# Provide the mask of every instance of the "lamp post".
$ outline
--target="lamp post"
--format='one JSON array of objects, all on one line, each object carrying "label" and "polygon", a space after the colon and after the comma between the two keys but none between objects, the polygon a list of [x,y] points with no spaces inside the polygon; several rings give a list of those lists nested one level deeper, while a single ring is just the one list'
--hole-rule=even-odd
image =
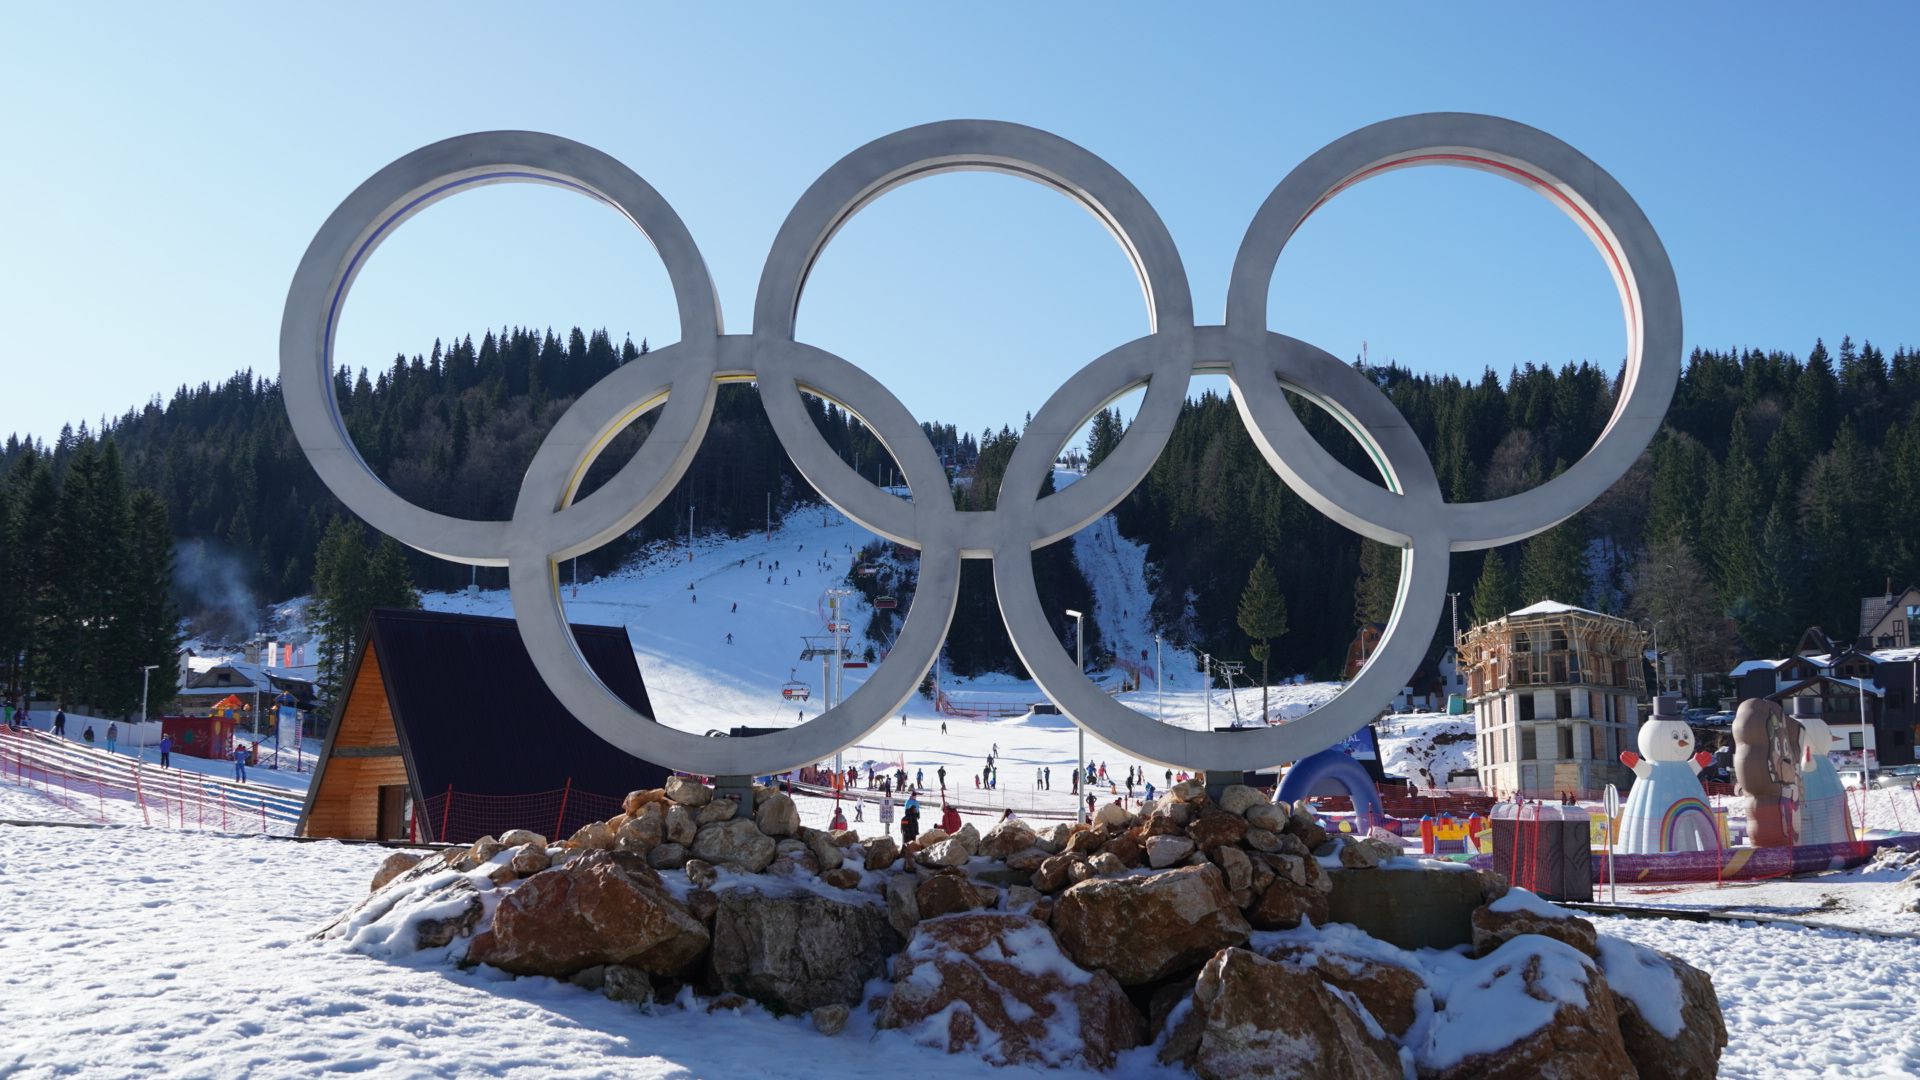
[{"label": "lamp post", "polygon": [[140,733],[138,737],[139,759],[144,761],[144,725],[148,719],[148,693],[150,672],[160,665],[145,665],[141,668],[143,685],[142,692],[141,723]]},{"label": "lamp post", "polygon": [[1205,730],[1211,732],[1211,671],[1210,654],[1203,651],[1203,692],[1205,703]]},{"label": "lamp post", "polygon": [[[1083,823],[1087,821],[1085,801],[1085,748],[1084,729],[1076,721],[1077,741],[1077,760],[1074,786],[1077,820]],[[1080,611],[1069,609],[1065,613],[1075,621],[1076,665],[1084,676],[1084,615]]]},{"label": "lamp post", "polygon": [[1866,681],[1863,675],[1857,678],[1860,707],[1860,721],[1862,728],[1861,766],[1862,770],[1862,792],[1872,791],[1871,764],[1869,756],[1866,695]]},{"label": "lamp post", "polygon": [[688,556],[690,564],[693,560],[694,513],[696,508],[694,504],[689,503],[688,512]]},{"label": "lamp post", "polygon": [[1161,634],[1155,633],[1155,668],[1156,690],[1156,718],[1165,723],[1163,684],[1162,639]]}]

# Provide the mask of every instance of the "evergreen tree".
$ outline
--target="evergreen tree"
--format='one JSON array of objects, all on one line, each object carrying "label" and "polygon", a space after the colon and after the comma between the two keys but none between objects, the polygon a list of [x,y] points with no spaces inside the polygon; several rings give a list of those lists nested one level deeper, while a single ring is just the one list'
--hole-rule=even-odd
[{"label": "evergreen tree", "polygon": [[1585,604],[1589,585],[1584,538],[1576,524],[1569,520],[1527,540],[1522,556],[1519,588],[1523,605],[1551,599],[1576,606]]},{"label": "evergreen tree", "polygon": [[1262,664],[1262,722],[1267,720],[1269,702],[1271,639],[1286,634],[1288,627],[1287,608],[1284,596],[1280,593],[1271,567],[1263,553],[1254,564],[1240,599],[1237,621],[1242,632],[1255,642],[1249,653]]},{"label": "evergreen tree", "polygon": [[1516,584],[1507,568],[1505,555],[1496,549],[1485,553],[1482,572],[1472,592],[1470,603],[1474,624],[1479,625],[1496,621],[1521,606],[1517,598]]},{"label": "evergreen tree", "polygon": [[1734,641],[1732,632],[1705,570],[1684,538],[1673,537],[1655,541],[1635,567],[1630,614],[1653,628],[1663,654],[1676,657],[1678,670],[1696,688],[1709,678],[1715,681],[1732,666]]},{"label": "evergreen tree", "polygon": [[1397,597],[1402,566],[1401,549],[1367,539],[1361,539],[1360,576],[1356,584],[1354,618],[1357,625],[1384,624],[1391,616]]}]

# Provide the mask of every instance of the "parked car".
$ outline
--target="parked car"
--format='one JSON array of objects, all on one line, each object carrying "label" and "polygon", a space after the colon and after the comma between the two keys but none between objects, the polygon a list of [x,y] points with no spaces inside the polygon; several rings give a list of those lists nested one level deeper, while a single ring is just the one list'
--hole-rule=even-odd
[{"label": "parked car", "polygon": [[1878,771],[1874,776],[1873,784],[1877,788],[1908,788],[1920,780],[1920,764],[1892,766]]}]

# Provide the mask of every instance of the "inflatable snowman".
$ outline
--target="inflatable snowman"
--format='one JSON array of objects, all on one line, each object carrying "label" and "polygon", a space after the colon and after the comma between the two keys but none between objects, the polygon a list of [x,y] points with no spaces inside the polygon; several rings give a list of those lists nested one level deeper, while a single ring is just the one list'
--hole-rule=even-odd
[{"label": "inflatable snowman", "polygon": [[1624,750],[1619,759],[1635,772],[1636,780],[1621,811],[1617,849],[1622,855],[1717,850],[1720,846],[1715,820],[1697,775],[1712,759],[1710,753],[1696,752],[1693,732],[1679,714],[1677,697],[1663,696],[1656,700],[1653,714],[1638,731],[1639,754]]},{"label": "inflatable snowman", "polygon": [[1840,740],[1818,714],[1818,699],[1804,695],[1793,698],[1793,719],[1800,727],[1801,756],[1799,761],[1800,799],[1795,809],[1797,843],[1809,845],[1851,842],[1854,838],[1846,803],[1845,791],[1834,765],[1828,755],[1831,750],[1838,749]]}]

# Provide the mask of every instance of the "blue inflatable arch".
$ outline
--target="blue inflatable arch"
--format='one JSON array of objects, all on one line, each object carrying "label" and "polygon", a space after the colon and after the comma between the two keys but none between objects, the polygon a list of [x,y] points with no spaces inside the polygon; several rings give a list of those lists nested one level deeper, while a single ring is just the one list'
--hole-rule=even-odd
[{"label": "blue inflatable arch", "polygon": [[1362,765],[1339,747],[1320,751],[1300,760],[1288,771],[1276,794],[1276,800],[1295,803],[1313,795],[1346,795],[1351,799],[1356,815],[1356,831],[1361,832],[1385,822],[1384,808],[1371,777]]}]

